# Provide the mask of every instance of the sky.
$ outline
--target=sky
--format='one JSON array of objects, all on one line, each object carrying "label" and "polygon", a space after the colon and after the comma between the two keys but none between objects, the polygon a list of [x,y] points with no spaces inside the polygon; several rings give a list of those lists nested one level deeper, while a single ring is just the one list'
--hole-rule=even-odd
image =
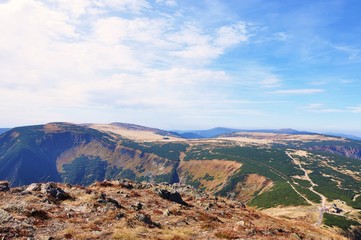
[{"label": "sky", "polygon": [[294,128],[299,130],[340,132],[361,135],[361,1],[355,0],[197,0],[0,0],[0,127],[8,127],[64,121],[78,123],[98,123],[125,122],[166,129],[205,129],[218,126],[249,129],[282,128]]}]

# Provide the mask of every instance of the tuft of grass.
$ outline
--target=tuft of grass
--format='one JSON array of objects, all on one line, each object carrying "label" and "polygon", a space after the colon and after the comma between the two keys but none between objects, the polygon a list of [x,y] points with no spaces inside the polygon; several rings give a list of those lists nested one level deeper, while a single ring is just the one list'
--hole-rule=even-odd
[{"label": "tuft of grass", "polygon": [[215,233],[215,235],[217,238],[224,239],[238,239],[239,237],[239,233],[235,231],[231,230],[221,230],[223,231],[219,231]]},{"label": "tuft of grass", "polygon": [[166,229],[162,231],[159,235],[159,239],[164,240],[189,240],[194,239],[193,236],[194,234],[192,230],[188,228],[177,228],[173,229]]},{"label": "tuft of grass", "polygon": [[143,234],[147,231],[146,230],[145,228],[140,226],[132,228],[124,226],[125,225],[118,225],[115,230],[110,239],[119,240],[127,240],[140,239],[142,234]]}]

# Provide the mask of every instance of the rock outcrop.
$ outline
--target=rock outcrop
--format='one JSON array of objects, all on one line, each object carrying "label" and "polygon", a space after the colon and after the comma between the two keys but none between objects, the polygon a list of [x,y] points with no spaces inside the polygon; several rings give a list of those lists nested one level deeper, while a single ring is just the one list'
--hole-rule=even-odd
[{"label": "rock outcrop", "polygon": [[[243,203],[220,197],[215,197],[209,194],[198,192],[191,187],[179,184],[165,184],[139,183],[126,180],[120,181],[107,181],[95,183],[88,187],[73,186],[62,184],[46,183],[14,188],[10,191],[0,192],[0,239],[130,239],[258,239],[344,239],[343,237],[321,228],[303,223],[272,218],[253,209],[244,208]],[[57,201],[47,201],[50,197]]]},{"label": "rock outcrop", "polygon": [[5,181],[0,181],[0,192],[10,191],[8,190],[10,190],[9,186],[9,182]]},{"label": "rock outcrop", "polygon": [[172,192],[169,191],[165,189],[157,189],[154,191],[158,194],[157,195],[164,199],[174,202],[178,203],[185,206],[190,206],[185,201],[184,202],[179,192],[176,191]]},{"label": "rock outcrop", "polygon": [[350,147],[346,146],[340,146],[336,145],[334,146],[313,146],[308,148],[308,150],[319,151],[325,152],[333,154],[341,155],[347,157],[358,159],[360,159],[361,161],[361,149],[359,148]]}]

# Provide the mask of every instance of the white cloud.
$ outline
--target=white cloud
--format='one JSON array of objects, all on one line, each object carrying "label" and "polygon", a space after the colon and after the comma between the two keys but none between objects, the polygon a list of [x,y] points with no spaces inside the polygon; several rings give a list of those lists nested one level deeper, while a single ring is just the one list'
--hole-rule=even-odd
[{"label": "white cloud", "polygon": [[172,42],[177,43],[176,48],[181,50],[175,50],[171,55],[192,61],[192,64],[199,64],[204,65],[215,59],[225,52],[226,49],[248,41],[248,37],[247,28],[245,23],[237,23],[229,26],[222,26],[210,33],[206,33],[195,24],[187,24],[181,31],[171,34],[168,39]]},{"label": "white cloud", "polygon": [[71,17],[77,18],[82,15],[87,13],[89,9],[89,8],[93,7],[93,1],[89,0],[79,0],[75,1],[69,0],[55,0],[56,4],[56,6],[59,10],[67,12]]},{"label": "white cloud", "polygon": [[167,5],[168,6],[173,7],[177,6],[177,1],[175,0],[156,0],[156,3],[161,4]]},{"label": "white cloud", "polygon": [[238,44],[242,42],[246,42],[248,39],[247,29],[246,24],[242,22],[243,23],[239,23],[229,26],[224,26],[218,29],[217,33],[217,37],[214,42],[215,46],[220,46],[218,47],[224,48],[232,46]]},{"label": "white cloud", "polygon": [[321,93],[325,91],[324,89],[286,89],[282,90],[277,90],[269,92],[271,94],[288,95],[303,95],[314,94]]},{"label": "white cloud", "polygon": [[100,82],[95,81],[86,87],[90,100],[94,104],[107,105],[111,103],[118,107],[132,108],[132,107],[160,109],[167,107],[169,109],[179,108],[183,109],[191,108],[199,104],[203,104],[206,99],[210,100],[214,98],[219,98],[221,94],[214,90],[209,89],[209,86],[219,85],[229,80],[229,76],[225,73],[221,71],[199,70],[195,70],[184,68],[174,68],[167,70],[148,70],[137,75],[131,74],[116,74]]},{"label": "white cloud", "polygon": [[310,104],[301,108],[303,110],[311,112],[328,113],[344,112],[360,113],[361,113],[361,105],[344,108],[329,108],[324,105],[325,104],[317,103],[313,103],[315,104]]},{"label": "white cloud", "polygon": [[321,103],[312,103],[314,104],[310,104],[301,108],[303,110],[310,112],[326,113],[330,113],[343,112],[343,110],[334,108],[329,108],[325,107],[325,105]]},{"label": "white cloud", "polygon": [[350,61],[359,61],[360,59],[360,53],[361,53],[360,49],[355,48],[351,46],[343,46],[331,45],[333,48],[347,55],[347,59]]},{"label": "white cloud", "polygon": [[289,39],[289,35],[287,33],[283,32],[278,32],[274,34],[274,38],[277,40],[282,41],[287,41],[285,40]]},{"label": "white cloud", "polygon": [[361,105],[358,106],[348,107],[348,110],[354,113],[361,113]]},{"label": "white cloud", "polygon": [[276,87],[280,85],[281,81],[278,77],[271,75],[269,76],[268,76],[263,80],[262,80],[258,83],[261,84],[262,87],[271,88]]},{"label": "white cloud", "polygon": [[[239,102],[233,102],[235,98],[221,88],[235,80],[225,71],[212,69],[207,66],[231,48],[248,41],[247,24],[243,22],[206,28],[196,21],[185,18],[181,14],[174,17],[162,14],[147,1],[124,0],[120,1],[80,0],[75,2],[66,0],[49,1],[21,0],[12,0],[0,5],[0,21],[7,24],[0,24],[0,63],[2,67],[0,74],[0,101],[8,103],[6,107],[1,107],[3,114],[25,119],[30,111],[14,114],[30,106],[36,112],[46,108],[49,117],[43,119],[56,120],[51,116],[57,116],[64,120],[64,116],[81,119],[81,114],[95,108],[94,114],[101,110],[108,109],[114,110],[149,109],[160,111],[179,109],[194,115],[207,114],[217,114],[213,111],[224,109],[237,114],[259,114],[259,110],[250,110],[245,106],[239,107]],[[265,79],[264,85],[275,85],[277,80]],[[173,6],[175,1],[161,1],[157,3]],[[45,113],[38,114],[43,117]]]}]

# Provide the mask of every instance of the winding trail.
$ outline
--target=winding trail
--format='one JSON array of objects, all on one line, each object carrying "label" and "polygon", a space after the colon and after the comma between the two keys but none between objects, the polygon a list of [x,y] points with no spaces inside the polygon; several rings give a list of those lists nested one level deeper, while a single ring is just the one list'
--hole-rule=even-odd
[{"label": "winding trail", "polygon": [[[299,166],[300,169],[304,172],[304,176],[306,180],[310,182],[311,186],[309,189],[311,191],[321,197],[321,205],[319,208],[319,218],[316,224],[317,225],[321,225],[323,220],[323,215],[326,207],[325,206],[327,198],[322,194],[314,190],[314,186],[317,186],[317,184],[315,184],[309,176],[307,171],[308,170],[304,168],[299,160],[293,157],[289,151],[286,151],[286,154],[293,160],[295,164]],[[307,201],[313,203],[313,205],[317,205],[311,201]],[[305,196],[304,198],[306,198]]]},{"label": "winding trail", "polygon": [[361,194],[357,194],[353,197],[352,201],[356,201],[356,200],[360,195],[361,197]]}]

